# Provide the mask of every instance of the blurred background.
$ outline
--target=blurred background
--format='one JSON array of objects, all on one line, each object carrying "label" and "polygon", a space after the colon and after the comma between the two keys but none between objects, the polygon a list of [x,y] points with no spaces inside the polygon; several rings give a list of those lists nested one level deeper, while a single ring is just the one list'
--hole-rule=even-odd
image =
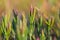
[{"label": "blurred background", "polygon": [[[19,11],[23,11],[27,12],[28,10],[28,13],[31,5],[34,7],[36,7],[40,9],[40,11],[46,11],[50,10],[57,11],[60,7],[60,0],[0,0],[0,17],[2,13],[2,12],[6,10],[6,8],[10,9],[7,7],[10,7],[11,11],[13,9],[17,9]],[[50,14],[51,14],[51,13],[50,12]]]}]

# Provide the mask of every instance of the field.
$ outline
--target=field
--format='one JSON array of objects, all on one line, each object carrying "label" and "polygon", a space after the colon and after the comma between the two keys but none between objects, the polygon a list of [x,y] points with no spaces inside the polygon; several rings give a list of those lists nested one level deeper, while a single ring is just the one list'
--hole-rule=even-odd
[{"label": "field", "polygon": [[60,40],[60,0],[0,0],[0,40]]}]

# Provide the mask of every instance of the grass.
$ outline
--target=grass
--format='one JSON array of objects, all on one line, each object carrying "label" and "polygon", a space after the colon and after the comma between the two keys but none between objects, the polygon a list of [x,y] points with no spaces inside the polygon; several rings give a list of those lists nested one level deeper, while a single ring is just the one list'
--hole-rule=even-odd
[{"label": "grass", "polygon": [[[16,13],[16,11],[14,10],[12,11],[13,12],[13,19],[10,20],[11,15],[10,14],[6,14],[6,15],[2,16],[2,21],[0,25],[0,36],[2,38],[2,40],[54,40],[54,37],[56,40],[59,40],[60,39],[59,37],[60,37],[60,35],[58,36],[57,34],[59,34],[60,33],[59,31],[60,31],[60,29],[59,28],[56,29],[56,27],[59,27],[57,25],[54,17],[50,16],[50,18],[44,18],[43,15],[40,14],[40,16],[36,14],[38,14],[38,11],[37,8],[35,7],[34,8],[32,7],[32,9],[30,9],[30,13],[28,13],[28,15],[25,15],[25,12],[23,12],[20,14],[21,16],[18,16],[18,14]],[[9,17],[7,16],[10,15]],[[27,19],[26,17],[28,17]],[[11,20],[13,20],[11,21]],[[56,27],[55,27],[56,26]],[[58,30],[58,31],[57,30]],[[58,38],[59,38],[59,39]]]}]

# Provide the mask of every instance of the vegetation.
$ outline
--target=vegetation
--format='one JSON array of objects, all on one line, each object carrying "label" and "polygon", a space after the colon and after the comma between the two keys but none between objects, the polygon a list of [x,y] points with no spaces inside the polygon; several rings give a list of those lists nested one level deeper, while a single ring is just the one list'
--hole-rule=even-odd
[{"label": "vegetation", "polygon": [[[23,11],[20,14],[19,11],[17,11],[16,9],[12,9],[12,6],[10,5],[10,3],[9,3],[10,1],[4,1],[5,4],[4,5],[5,5],[5,12],[4,13],[7,13],[2,15],[0,19],[0,40],[60,40],[60,7],[58,5],[56,6],[55,2],[56,3],[56,0],[54,1],[51,0],[51,1],[49,1],[50,4],[50,6],[48,5],[48,1],[46,0],[43,1],[43,0],[41,0],[41,3],[39,1],[37,7],[35,6],[32,7],[32,5],[31,5],[31,8],[29,9],[29,12],[26,10],[26,12],[25,11]],[[26,3],[26,4],[28,4]],[[39,8],[39,7],[41,7]],[[1,0],[2,1],[2,0]],[[40,6],[39,5],[40,5]],[[25,6],[24,6],[25,7]],[[38,6],[39,6],[39,7]],[[4,8],[4,7],[3,8]],[[22,8],[22,7],[21,7]],[[27,7],[26,7],[27,8]],[[26,13],[27,12],[27,13]]]}]

